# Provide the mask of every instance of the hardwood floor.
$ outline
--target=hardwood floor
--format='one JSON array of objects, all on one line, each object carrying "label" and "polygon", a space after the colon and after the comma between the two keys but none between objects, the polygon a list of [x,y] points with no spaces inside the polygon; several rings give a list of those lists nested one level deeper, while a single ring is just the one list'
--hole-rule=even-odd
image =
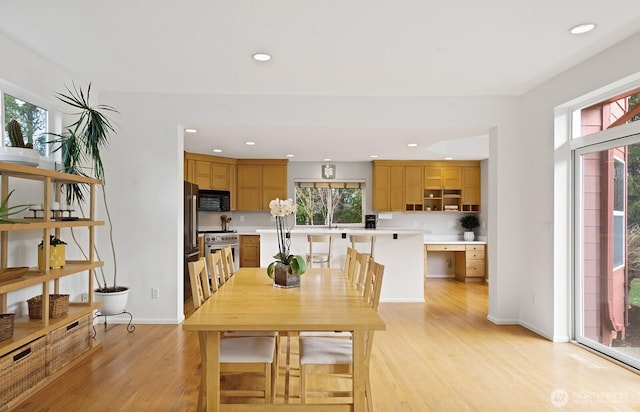
[{"label": "hardwood floor", "polygon": [[[426,304],[381,303],[379,311],[387,324],[387,330],[376,334],[372,356],[372,382],[375,411],[640,411],[640,376],[571,343],[552,343],[519,326],[497,326],[487,321],[487,286],[483,284],[464,284],[449,280],[431,279],[426,282]],[[197,401],[200,359],[196,333],[182,332],[180,325],[136,325],[136,333],[128,334],[124,325],[111,325],[106,332],[98,324],[98,338],[104,344],[102,349],[21,405],[19,411],[194,411]],[[293,403],[298,401],[298,381],[294,372],[285,390],[285,378],[281,372],[277,388],[278,402],[283,402],[285,392]],[[296,371],[296,348],[293,344],[292,368]]]}]

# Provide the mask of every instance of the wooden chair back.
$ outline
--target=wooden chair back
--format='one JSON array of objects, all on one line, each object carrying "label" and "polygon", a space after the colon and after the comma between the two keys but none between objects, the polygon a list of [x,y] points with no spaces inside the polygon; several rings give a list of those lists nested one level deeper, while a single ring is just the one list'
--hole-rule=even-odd
[{"label": "wooden chair back", "polygon": [[351,247],[347,247],[347,251],[346,251],[344,268],[343,270],[349,282],[352,283],[355,270],[356,266],[357,251]]},{"label": "wooden chair back", "polygon": [[357,250],[356,245],[358,243],[369,243],[369,249],[368,253],[373,259],[374,253],[376,237],[375,235],[350,235],[349,237],[351,244],[352,248]]},{"label": "wooden chair back", "polygon": [[366,274],[366,278],[364,284],[364,298],[371,307],[377,311],[379,305],[382,281],[384,272],[384,265],[376,262],[372,258],[369,262]]},{"label": "wooden chair back", "polygon": [[211,291],[209,287],[209,278],[206,265],[205,258],[199,258],[197,261],[189,262],[188,265],[189,276],[192,290],[192,296],[194,307],[194,309],[198,309],[211,295]]},{"label": "wooden chair back", "polygon": [[[331,268],[332,252],[332,235],[308,235],[309,248],[309,252],[307,255],[307,265],[312,268],[314,263],[327,264],[327,268]],[[323,252],[319,253],[314,251],[314,243],[316,244],[327,243],[327,253]]]},{"label": "wooden chair back", "polygon": [[219,250],[208,254],[207,259],[208,266],[211,279],[211,284],[212,292],[216,292],[221,284],[224,283],[224,278],[222,260],[222,256]]},{"label": "wooden chair back", "polygon": [[227,246],[221,249],[223,264],[225,272],[225,280],[229,280],[231,276],[235,273],[235,269],[233,256],[232,247],[231,246]]},{"label": "wooden chair back", "polygon": [[364,295],[364,284],[366,280],[367,270],[371,258],[368,254],[356,252],[356,262],[353,276],[352,280],[352,284],[357,288],[362,295]]}]

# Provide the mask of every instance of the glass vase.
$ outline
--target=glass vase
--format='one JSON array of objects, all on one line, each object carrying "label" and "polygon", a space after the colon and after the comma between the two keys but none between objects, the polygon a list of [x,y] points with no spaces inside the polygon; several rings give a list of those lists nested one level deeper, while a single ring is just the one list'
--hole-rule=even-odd
[{"label": "glass vase", "polygon": [[300,286],[300,277],[291,273],[291,266],[278,262],[274,267],[274,271],[273,282],[274,287],[285,288],[292,288]]}]

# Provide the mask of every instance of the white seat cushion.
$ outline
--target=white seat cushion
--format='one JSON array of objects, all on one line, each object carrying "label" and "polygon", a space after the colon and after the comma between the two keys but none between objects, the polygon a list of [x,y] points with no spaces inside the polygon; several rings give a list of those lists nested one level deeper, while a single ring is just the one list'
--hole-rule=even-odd
[{"label": "white seat cushion", "polygon": [[220,363],[270,363],[274,360],[275,346],[275,339],[271,337],[243,337],[245,338],[221,339],[220,344]]},{"label": "white seat cushion", "polygon": [[352,363],[352,341],[349,339],[340,339],[321,337],[309,337],[300,339],[300,364],[316,364],[320,365],[335,364],[348,364]]}]

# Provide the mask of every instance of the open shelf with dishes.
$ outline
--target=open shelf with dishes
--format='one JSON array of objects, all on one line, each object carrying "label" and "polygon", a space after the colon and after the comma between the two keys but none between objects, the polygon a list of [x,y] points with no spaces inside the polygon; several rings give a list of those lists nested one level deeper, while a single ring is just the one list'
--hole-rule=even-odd
[{"label": "open shelf with dishes", "polygon": [[[10,305],[22,302],[27,288],[34,288],[41,293],[33,312],[19,317],[12,316],[11,334],[5,334],[0,341],[0,409],[12,409],[40,388],[99,347],[91,339],[93,311],[99,307],[93,300],[94,271],[104,263],[95,259],[94,247],[96,227],[105,223],[95,219],[95,192],[100,180],[11,163],[0,162],[0,197],[6,199],[14,184],[22,180],[41,181],[41,191],[33,189],[33,184],[22,184],[17,192],[25,186],[36,199],[42,198],[41,218],[4,217],[11,223],[0,223],[0,273],[4,274],[0,281],[0,313],[7,314]],[[42,268],[34,261],[16,271],[9,267],[9,257],[10,245],[19,232],[35,232],[41,234],[43,239],[49,239],[51,235],[59,238],[64,228],[78,228],[87,231],[86,260],[68,260],[60,268],[51,268],[48,263],[53,250],[48,241],[42,242],[42,252],[45,263]],[[51,208],[53,204],[60,201],[61,185],[67,183],[76,183],[87,185],[89,218],[64,220]],[[55,303],[53,297],[66,295],[60,279],[75,276],[82,284],[87,283],[86,302],[69,302],[67,294],[62,311],[51,309]],[[15,240],[14,251],[23,240]],[[33,303],[29,298],[29,306]],[[34,249],[38,247],[34,242]]]}]

